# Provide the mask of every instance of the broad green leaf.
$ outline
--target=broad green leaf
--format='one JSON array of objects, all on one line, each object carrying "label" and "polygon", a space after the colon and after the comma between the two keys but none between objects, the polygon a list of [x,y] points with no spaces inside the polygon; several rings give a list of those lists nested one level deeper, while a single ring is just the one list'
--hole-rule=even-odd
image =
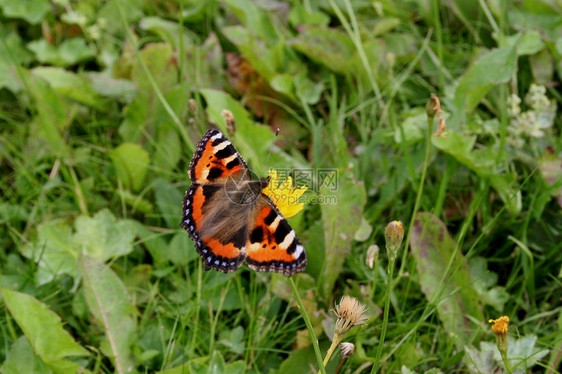
[{"label": "broad green leaf", "polygon": [[538,30],[533,30],[522,33],[518,33],[513,35],[506,38],[506,45],[515,46],[517,51],[517,55],[531,55],[536,53],[543,49],[545,45],[540,34]]},{"label": "broad green leaf", "polygon": [[73,234],[70,226],[60,223],[49,222],[39,225],[38,230],[37,241],[22,247],[22,254],[38,263],[39,268],[35,274],[37,284],[45,284],[61,274],[67,274],[75,278],[78,274],[76,260],[81,253],[85,253],[101,261],[124,255],[132,251],[132,244],[135,235],[134,226],[128,221],[117,221],[113,215],[107,210],[102,210],[92,217],[84,216],[79,216],[75,223],[76,233]]},{"label": "broad green leaf", "polygon": [[118,131],[122,138],[127,142],[132,142],[136,143],[140,141],[147,128],[151,125],[150,118],[151,109],[153,104],[153,100],[148,94],[138,94],[124,110],[124,117]]},{"label": "broad green leaf", "polygon": [[138,144],[126,142],[111,151],[109,155],[113,162],[116,172],[117,178],[119,178],[123,184],[124,188],[137,191],[143,187],[144,180],[150,164],[150,156],[148,152]]},{"label": "broad green leaf", "polygon": [[[149,230],[146,226],[141,223],[137,221],[131,221],[135,228],[137,234],[141,240],[140,244],[144,245],[152,257],[152,261],[156,264],[160,264],[164,263],[169,260],[168,246],[168,242],[164,239],[162,233]],[[181,219],[181,214],[178,212],[178,226]],[[180,205],[177,209],[181,209]]]},{"label": "broad green leaf", "polygon": [[351,68],[352,61],[351,57],[355,55],[355,48],[353,43],[349,36],[343,32],[330,28],[309,27],[298,36],[290,41],[289,44],[298,51],[302,53],[314,61],[324,65],[332,71],[342,74],[347,74],[353,72]]},{"label": "broad green leaf", "polygon": [[324,88],[324,86],[321,82],[315,83],[310,80],[305,74],[299,74],[294,77],[295,92],[297,96],[304,102],[308,104],[313,105],[317,103],[320,99],[321,94]]},{"label": "broad green leaf", "polygon": [[39,285],[44,284],[50,281],[60,274],[67,274],[73,277],[77,276],[76,260],[78,255],[72,236],[72,232],[70,226],[61,223],[47,222],[40,225],[37,230],[38,233],[36,241],[25,246],[21,250],[23,255],[38,263],[39,268],[35,274],[35,280]]},{"label": "broad green leaf", "polygon": [[302,4],[296,2],[291,8],[288,19],[292,27],[297,28],[300,26],[305,25],[312,26],[310,25],[325,27],[329,24],[330,18],[327,14],[319,11],[315,11],[308,9]]},{"label": "broad green leaf", "polygon": [[52,88],[66,98],[70,99],[99,110],[103,109],[103,103],[101,98],[92,88],[90,82],[86,79],[64,69],[55,67],[38,67],[31,70],[31,73],[44,79],[50,84]]},{"label": "broad green leaf", "polygon": [[276,29],[269,20],[267,12],[260,9],[254,2],[247,0],[223,0],[223,4],[229,8],[239,19],[244,26],[252,32],[255,37],[266,43],[266,45],[270,45],[276,41],[277,37],[277,33]]},{"label": "broad green leaf", "polygon": [[67,153],[67,148],[61,133],[72,120],[72,116],[67,106],[59,96],[47,82],[41,78],[33,76],[27,72],[24,73],[30,83],[31,94],[34,100],[38,115],[39,130],[37,135],[46,141],[52,153],[61,157]]},{"label": "broad green leaf", "polygon": [[90,311],[104,330],[106,339],[102,346],[102,352],[111,359],[116,373],[136,373],[136,365],[132,353],[131,346],[135,338],[136,318],[136,309],[130,301],[125,287],[121,281],[109,267],[87,256],[81,256],[78,261],[78,267],[83,279],[84,294]]},{"label": "broad green leaf", "polygon": [[177,265],[185,265],[197,259],[198,255],[193,242],[187,233],[182,231],[175,234],[172,238],[169,244],[168,251],[167,255],[170,262]]},{"label": "broad green leaf", "polygon": [[[510,366],[514,369],[516,368],[523,371],[514,371],[517,372],[532,372],[530,369],[538,363],[544,357],[548,354],[549,350],[536,347],[537,339],[537,335],[529,335],[514,339],[510,337],[508,331],[508,342],[509,344],[507,354]],[[474,349],[474,353],[478,354],[481,357],[491,357],[496,366],[504,366],[499,350],[498,350],[495,342],[485,341],[480,342],[480,351]]]},{"label": "broad green leaf", "polygon": [[175,85],[178,78],[177,63],[174,62],[176,58],[173,54],[173,49],[171,45],[166,43],[155,43],[146,45],[140,52],[139,58],[135,59],[131,74],[131,78],[136,84],[139,91],[153,94],[154,88],[139,59],[142,58],[149,72],[157,87],[164,93],[165,93]]},{"label": "broad green leaf", "polygon": [[93,90],[100,95],[106,97],[118,100],[122,102],[129,103],[134,99],[137,92],[137,88],[135,84],[129,80],[123,79],[118,79],[106,74],[106,72],[101,73],[95,72],[90,72],[86,74],[91,83]]},{"label": "broad green leaf", "polygon": [[[277,370],[271,371],[271,374],[283,374],[287,373],[296,374],[304,374],[315,373],[316,370],[310,368],[317,368],[318,364],[315,355],[313,347],[309,346],[310,347],[292,350]],[[337,365],[337,360],[331,360],[328,367],[327,373],[335,372],[335,368]],[[329,346],[328,342],[324,341],[320,343],[320,348],[321,352],[326,352]]]},{"label": "broad green leaf", "polygon": [[[445,225],[435,216],[429,213],[419,212],[415,219],[410,242],[411,251],[416,263],[416,267],[421,288],[427,300],[437,306],[437,312],[445,330],[456,336],[455,341],[456,346],[461,349],[471,341],[475,327],[474,321],[484,321],[478,294],[474,289],[470,277],[469,269],[461,252],[457,251],[449,272],[445,274],[449,261],[458,246],[451,237]],[[446,276],[444,282],[440,283],[443,276]]]},{"label": "broad green leaf", "polygon": [[76,38],[65,39],[59,46],[55,46],[49,43],[44,39],[38,40],[28,43],[28,48],[33,51],[40,62],[64,67],[69,66],[90,58],[94,57],[94,53],[86,43],[84,39],[76,37]]},{"label": "broad green leaf", "polygon": [[454,104],[456,108],[455,118],[452,122],[457,123],[464,118],[465,114],[473,110],[490,89],[496,85],[507,82],[511,79],[517,68],[517,55],[515,46],[508,46],[492,50],[474,62],[466,72],[460,79],[454,95]]},{"label": "broad green leaf", "polygon": [[70,335],[62,326],[61,320],[59,316],[49,310],[48,306],[29,295],[5,288],[0,289],[0,290],[6,306],[24,333],[36,353],[45,363],[54,365],[55,367],[63,363],[65,357],[74,356],[88,356],[88,351],[74,341]]},{"label": "broad green leaf", "polygon": [[551,53],[547,48],[535,54],[528,57],[531,67],[532,72],[535,83],[546,85],[553,79],[554,71],[554,62]]},{"label": "broad green leaf", "polygon": [[470,258],[469,264],[470,268],[470,273],[474,288],[478,293],[483,303],[494,307],[500,313],[504,308],[505,303],[509,300],[509,295],[504,287],[497,286],[497,274],[489,271],[488,272],[486,259],[479,257]]},{"label": "broad green leaf", "polygon": [[320,187],[320,195],[326,199],[326,203],[321,205],[323,229],[324,229],[325,259],[321,276],[318,283],[322,296],[327,300],[331,299],[334,285],[340,274],[347,254],[351,252],[351,244],[357,231],[361,227],[362,214],[366,199],[366,195],[363,182],[355,180],[350,170],[340,169],[337,172],[337,186],[324,182]]},{"label": "broad green leaf", "polygon": [[207,372],[209,374],[221,374],[226,372],[225,369],[225,362],[223,357],[220,351],[216,350],[212,353]]},{"label": "broad green leaf", "polygon": [[19,374],[26,374],[30,373],[37,374],[52,374],[52,372],[34,352],[27,339],[25,336],[20,336],[12,345],[6,356],[4,363],[0,367],[0,371],[4,373]]},{"label": "broad green leaf", "polygon": [[153,181],[153,188],[156,200],[156,203],[161,214],[166,223],[169,228],[177,228],[180,222],[181,214],[181,207],[184,195],[182,192],[181,192],[169,182],[161,178],[159,178]]},{"label": "broad green leaf", "polygon": [[272,49],[269,49],[246,28],[237,25],[223,28],[223,32],[228,39],[229,40],[238,47],[243,56],[249,61],[251,65],[261,77],[269,81],[277,74],[277,61]]},{"label": "broad green leaf", "polygon": [[13,92],[17,92],[22,89],[21,82],[21,76],[17,74],[18,65],[26,64],[31,59],[32,55],[23,45],[21,37],[17,33],[13,32],[4,36],[1,43],[0,41],[0,88],[5,87],[9,89]]},{"label": "broad green leaf", "polygon": [[9,18],[21,18],[32,24],[38,24],[49,12],[52,8],[48,0],[26,0],[22,1],[4,0],[0,0],[0,8],[2,8],[3,15]]},{"label": "broad green leaf", "polygon": [[118,221],[109,210],[105,209],[98,212],[92,217],[82,215],[77,218],[75,224],[76,232],[73,237],[74,241],[78,247],[78,252],[85,254],[101,262],[108,260],[108,259],[125,255],[132,251],[132,246],[135,235],[134,227],[130,222],[124,221]]}]

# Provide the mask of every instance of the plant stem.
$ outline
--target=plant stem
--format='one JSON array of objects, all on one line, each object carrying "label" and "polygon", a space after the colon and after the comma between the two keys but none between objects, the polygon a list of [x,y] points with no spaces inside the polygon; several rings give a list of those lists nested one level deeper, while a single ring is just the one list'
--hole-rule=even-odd
[{"label": "plant stem", "polygon": [[387,285],[385,295],[385,301],[383,323],[380,338],[375,361],[372,368],[371,374],[374,374],[378,370],[386,333],[388,325],[388,320],[390,305],[390,297],[392,288],[393,280],[393,276],[396,258],[389,259]]},{"label": "plant stem", "polygon": [[[326,367],[333,353],[341,341],[342,337],[338,335],[334,335],[334,337],[331,345],[328,351],[327,352],[323,362],[323,366]],[[317,372],[320,373],[320,372],[321,371]]]},{"label": "plant stem", "polygon": [[508,373],[513,374],[513,373],[509,365],[508,359],[507,356],[507,351],[501,351],[500,349],[500,353],[506,369]]},{"label": "plant stem", "polygon": [[303,304],[293,279],[292,277],[289,277],[289,282],[291,286],[293,293],[298,305],[299,310],[308,329],[319,367],[319,373],[326,374],[325,367],[323,363],[321,354],[317,339],[315,334],[311,323],[305,308]]}]

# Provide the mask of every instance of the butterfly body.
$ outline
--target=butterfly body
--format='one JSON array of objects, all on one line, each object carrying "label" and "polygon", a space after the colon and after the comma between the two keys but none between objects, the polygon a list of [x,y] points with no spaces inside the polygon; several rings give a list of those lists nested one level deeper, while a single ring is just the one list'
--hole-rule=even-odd
[{"label": "butterfly body", "polygon": [[192,183],[186,193],[183,204],[183,217],[181,225],[195,242],[198,253],[202,257],[206,270],[215,269],[226,273],[238,269],[244,261],[254,270],[280,272],[288,276],[304,270],[306,266],[306,255],[303,247],[295,233],[274,203],[262,191],[269,183],[269,178],[253,179],[245,162],[229,140],[219,130],[209,129],[199,142],[189,167],[188,175]]}]

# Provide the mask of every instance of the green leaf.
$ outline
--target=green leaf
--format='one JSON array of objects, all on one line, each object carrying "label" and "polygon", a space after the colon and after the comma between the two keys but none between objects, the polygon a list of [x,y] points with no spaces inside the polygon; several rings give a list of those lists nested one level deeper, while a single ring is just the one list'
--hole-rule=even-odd
[{"label": "green leaf", "polygon": [[5,360],[0,369],[1,372],[15,374],[26,374],[30,373],[37,374],[51,374],[52,372],[42,361],[39,356],[36,355],[25,336],[20,336],[12,345],[6,356]]},{"label": "green leaf", "polygon": [[35,274],[35,280],[39,285],[44,284],[52,280],[56,276],[62,274],[67,274],[73,277],[78,275],[76,264],[76,260],[78,255],[72,237],[71,228],[67,225],[59,223],[47,222],[38,226],[38,237],[36,241],[21,248],[22,254],[39,264],[39,268]]},{"label": "green leaf", "polygon": [[508,46],[500,48],[494,49],[477,60],[460,79],[454,95],[454,101],[457,111],[455,118],[452,122],[457,123],[464,118],[465,114],[473,110],[490,89],[498,84],[508,82],[516,71],[517,65],[517,55],[515,46]]},{"label": "green leaf", "polygon": [[[163,43],[154,43],[147,46],[139,53],[157,87],[164,93],[165,93],[175,85],[178,78],[177,65],[171,44]],[[136,84],[139,92],[154,93],[154,88],[142,65],[141,60],[135,59],[131,74],[131,78]]]},{"label": "green leaf", "polygon": [[225,369],[225,362],[223,357],[220,352],[221,351],[215,350],[212,354],[209,364],[207,372],[209,374],[222,374],[226,372]]},{"label": "green leaf", "polygon": [[61,133],[70,122],[72,118],[67,106],[59,96],[47,82],[41,78],[33,76],[26,71],[25,74],[29,79],[31,92],[38,115],[39,123],[39,130],[37,135],[46,141],[52,153],[58,157],[64,156],[68,152],[66,144]]},{"label": "green leaf", "polygon": [[[435,216],[429,213],[420,212],[416,216],[412,230],[410,245],[411,251],[415,261],[421,289],[428,301],[437,305],[437,312],[445,330],[456,336],[455,343],[460,350],[470,342],[473,336],[473,321],[480,321],[484,320],[478,294],[474,289],[470,277],[469,269],[461,252],[455,253],[457,245],[451,237],[445,225]],[[455,257],[443,284],[439,283],[445,274],[447,265],[454,252]]]},{"label": "green leaf", "polygon": [[272,24],[268,17],[267,13],[261,10],[254,2],[247,0],[223,0],[223,4],[231,10],[246,27],[248,29],[259,39],[266,43],[266,45],[270,45],[276,41],[277,37],[277,33],[276,29]]},{"label": "green leaf", "polygon": [[12,18],[21,18],[32,24],[38,24],[49,12],[52,8],[48,0],[24,0],[20,1],[6,0],[0,0],[0,9],[1,7],[5,17]]},{"label": "green leaf", "polygon": [[327,300],[331,299],[334,285],[340,274],[347,254],[351,252],[351,245],[354,235],[361,226],[362,214],[366,200],[366,194],[363,183],[354,179],[350,170],[341,169],[337,171],[337,187],[324,182],[320,187],[320,194],[327,202],[321,205],[325,250],[325,263],[318,283],[322,296]]},{"label": "green leaf", "polygon": [[169,182],[161,178],[157,178],[153,183],[153,188],[158,208],[168,227],[174,229],[178,227],[181,216],[180,212],[183,199],[183,194]]},{"label": "green leaf", "polygon": [[38,67],[31,70],[31,73],[44,79],[48,82],[53,89],[65,97],[96,109],[100,110],[104,107],[102,99],[93,89],[89,81],[86,79],[64,69],[55,67]]},{"label": "green leaf", "polygon": [[538,30],[532,30],[522,33],[518,33],[513,35],[506,38],[506,45],[515,46],[517,51],[517,55],[531,55],[537,53],[546,47]]},{"label": "green leaf", "polygon": [[105,209],[98,212],[92,217],[82,215],[77,218],[75,224],[76,232],[73,238],[75,243],[81,246],[79,252],[85,254],[99,261],[103,262],[111,258],[122,256],[131,252],[135,233],[133,225],[126,221],[118,221],[109,210]]},{"label": "green leaf", "polygon": [[46,304],[42,303],[33,297],[24,293],[17,292],[6,288],[1,288],[0,290],[6,306],[24,333],[36,353],[45,363],[57,366],[65,361],[64,358],[70,356],[88,356],[88,351],[74,341],[70,335],[62,326],[60,317],[51,311]]},{"label": "green leaf", "polygon": [[120,179],[125,189],[131,189],[134,191],[141,189],[144,185],[144,180],[150,164],[150,154],[138,144],[125,142],[111,151],[109,155],[113,162],[116,172],[117,178]]},{"label": "green leaf", "polygon": [[17,33],[13,32],[4,36],[0,46],[0,88],[5,87],[14,92],[18,92],[22,89],[21,82],[21,76],[17,74],[18,66],[23,64],[29,61],[32,55],[28,50],[24,48],[21,37]]},{"label": "green leaf", "polygon": [[314,61],[324,65],[332,71],[343,74],[352,73],[351,67],[352,61],[351,57],[355,55],[355,48],[353,43],[349,36],[343,32],[334,29],[328,28],[310,27],[298,36],[290,41],[289,44],[298,51],[302,53]]},{"label": "green leaf", "polygon": [[288,19],[290,23],[293,28],[297,28],[302,25],[313,26],[326,26],[329,24],[330,18],[328,15],[319,11],[315,11],[308,9],[303,5],[299,3],[295,3],[291,8]]},{"label": "green leaf", "polygon": [[277,68],[276,57],[274,56],[273,49],[269,49],[246,28],[236,25],[236,26],[223,27],[223,32],[228,39],[238,48],[244,57],[250,62],[252,67],[257,71],[260,76],[269,81],[277,74]]},{"label": "green leaf", "polygon": [[170,241],[167,255],[169,260],[174,264],[179,265],[185,265],[197,259],[198,255],[193,242],[189,236],[186,232],[178,232],[173,236],[171,241]]},{"label": "green leaf", "polygon": [[321,94],[324,88],[323,82],[314,83],[304,74],[297,74],[294,79],[294,83],[297,97],[298,97],[304,102],[313,105],[317,103],[320,99]]},{"label": "green leaf", "polygon": [[132,357],[131,345],[135,339],[136,319],[136,309],[130,301],[125,287],[121,281],[109,267],[87,256],[80,256],[78,263],[79,270],[83,278],[84,295],[90,311],[104,330],[106,339],[102,347],[102,352],[110,358],[117,373],[131,373],[135,372],[136,365]]},{"label": "green leaf", "polygon": [[94,53],[82,38],[74,37],[76,38],[65,39],[59,46],[55,46],[49,43],[44,39],[38,40],[28,43],[27,47],[34,52],[37,58],[40,62],[64,67],[72,65],[84,60],[94,57]]},{"label": "green leaf", "polygon": [[474,288],[478,293],[483,303],[493,306],[498,312],[503,311],[505,303],[509,300],[509,295],[504,287],[496,287],[498,277],[496,273],[489,271],[488,272],[486,259],[479,257],[470,258],[469,264],[470,268],[470,273]]}]

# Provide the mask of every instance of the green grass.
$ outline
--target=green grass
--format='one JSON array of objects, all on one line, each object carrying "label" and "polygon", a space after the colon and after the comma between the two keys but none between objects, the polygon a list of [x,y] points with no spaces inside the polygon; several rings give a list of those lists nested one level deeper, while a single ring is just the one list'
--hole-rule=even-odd
[{"label": "green grass", "polygon": [[[35,0],[32,5],[0,0],[0,372],[5,373],[318,373],[475,373],[506,372],[488,320],[510,316],[508,361],[513,372],[559,373],[562,359],[562,129],[557,107],[561,106],[562,49],[560,30],[562,7],[554,1],[319,1],[305,2],[93,0],[88,2]],[[292,171],[297,184],[308,184],[305,209],[289,221],[307,250],[307,272],[292,276],[253,272],[245,266],[231,274],[205,270],[191,240],[180,226],[183,194],[189,185],[187,169],[199,138],[210,126],[226,131],[223,109],[233,113],[237,131],[227,135],[259,177],[269,168]],[[336,325],[335,306],[345,294],[367,306],[367,324],[354,327],[341,340],[355,344],[355,352],[344,361],[338,348],[324,369],[323,365]],[[394,219],[404,223],[405,237],[394,264],[385,250],[385,226]],[[447,127],[444,136],[435,136],[438,117],[428,119],[425,106],[433,92],[439,97]],[[321,179],[302,178],[302,170],[337,172],[336,187]],[[372,269],[366,264],[367,249],[376,244],[381,249]],[[277,127],[281,133],[275,146],[271,146]]]}]

